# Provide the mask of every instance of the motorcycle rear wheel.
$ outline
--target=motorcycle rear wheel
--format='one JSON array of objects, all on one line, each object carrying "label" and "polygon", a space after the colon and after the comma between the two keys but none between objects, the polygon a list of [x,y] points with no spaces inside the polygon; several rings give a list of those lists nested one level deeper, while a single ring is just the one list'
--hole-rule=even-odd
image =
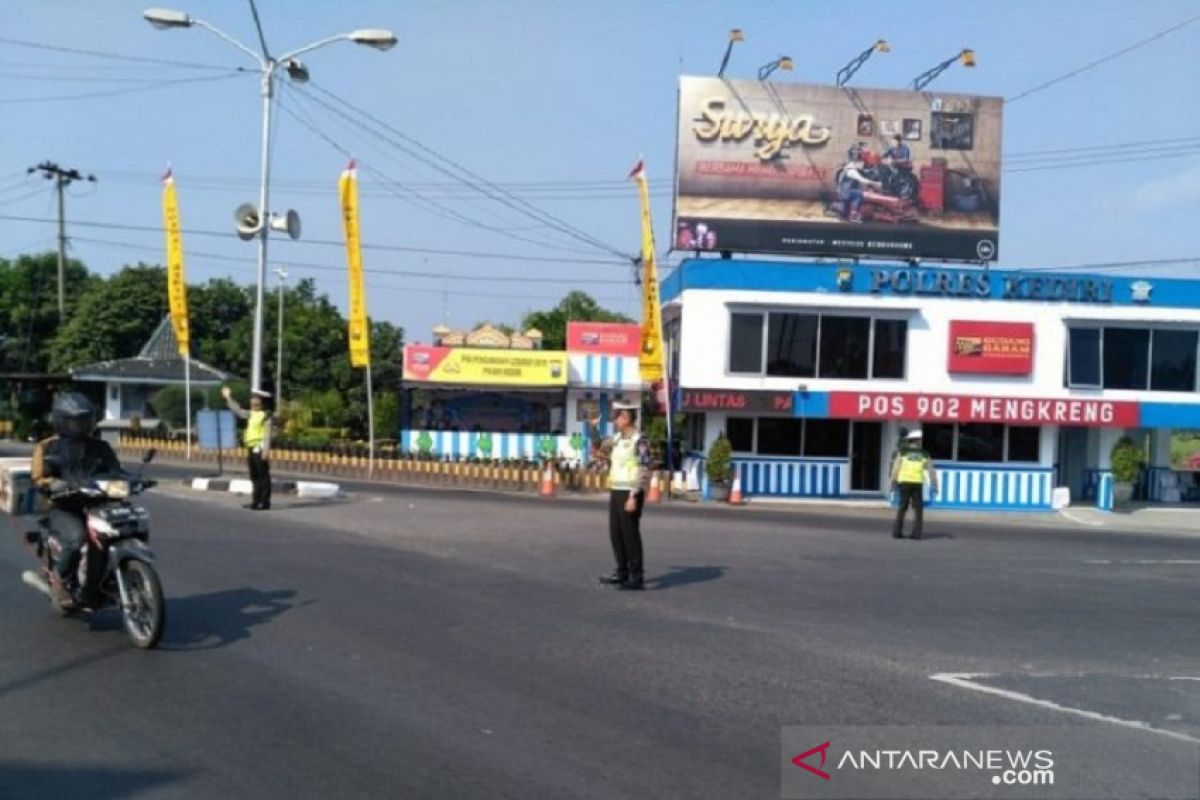
[{"label": "motorcycle rear wheel", "polygon": [[120,568],[132,608],[121,610],[126,632],[135,646],[141,649],[152,649],[157,646],[165,629],[166,619],[166,610],[161,583],[154,568],[148,563],[136,560],[128,560]]}]

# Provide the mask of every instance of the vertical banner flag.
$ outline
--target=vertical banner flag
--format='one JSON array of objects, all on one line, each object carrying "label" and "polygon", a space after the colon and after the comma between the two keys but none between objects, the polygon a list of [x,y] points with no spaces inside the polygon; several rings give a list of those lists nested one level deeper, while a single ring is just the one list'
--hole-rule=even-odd
[{"label": "vertical banner flag", "polygon": [[353,159],[342,173],[339,180],[339,192],[347,253],[349,278],[349,344],[351,365],[357,367],[369,367],[369,334],[367,323],[361,258],[356,165]]},{"label": "vertical banner flag", "polygon": [[643,279],[641,347],[639,362],[641,377],[646,382],[662,381],[664,376],[661,310],[648,186],[643,161],[639,160],[628,177],[637,183],[641,208]]},{"label": "vertical banner flag", "polygon": [[163,185],[163,215],[166,246],[169,309],[173,328],[179,349],[179,354],[185,359],[189,358],[190,346],[189,325],[179,212],[175,187],[172,171],[168,168],[162,179]]}]

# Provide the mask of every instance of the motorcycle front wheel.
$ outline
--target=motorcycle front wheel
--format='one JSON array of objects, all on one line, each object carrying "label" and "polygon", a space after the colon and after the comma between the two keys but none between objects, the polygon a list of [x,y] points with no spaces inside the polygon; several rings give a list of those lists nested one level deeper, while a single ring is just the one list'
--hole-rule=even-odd
[{"label": "motorcycle front wheel", "polygon": [[157,646],[165,629],[166,611],[161,583],[154,568],[148,563],[136,560],[127,560],[120,568],[130,602],[130,607],[121,609],[126,631],[134,645],[141,649],[151,649]]}]

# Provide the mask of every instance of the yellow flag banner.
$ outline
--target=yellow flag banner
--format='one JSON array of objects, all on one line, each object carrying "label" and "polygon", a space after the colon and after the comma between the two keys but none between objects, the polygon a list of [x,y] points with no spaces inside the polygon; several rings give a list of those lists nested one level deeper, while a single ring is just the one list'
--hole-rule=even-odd
[{"label": "yellow flag banner", "polygon": [[169,308],[172,325],[179,349],[179,354],[185,359],[189,357],[190,345],[190,338],[180,221],[175,185],[172,173],[170,168],[163,177],[163,217],[165,233]]},{"label": "yellow flag banner", "polygon": [[352,161],[339,178],[339,193],[347,252],[349,281],[349,346],[351,365],[357,367],[369,366],[369,338],[363,280],[358,205],[356,162]]},{"label": "yellow flag banner", "polygon": [[643,162],[639,161],[630,174],[630,178],[637,183],[641,209],[643,280],[641,343],[639,365],[642,380],[648,382],[661,381],[664,377],[663,347],[661,309],[648,186]]}]

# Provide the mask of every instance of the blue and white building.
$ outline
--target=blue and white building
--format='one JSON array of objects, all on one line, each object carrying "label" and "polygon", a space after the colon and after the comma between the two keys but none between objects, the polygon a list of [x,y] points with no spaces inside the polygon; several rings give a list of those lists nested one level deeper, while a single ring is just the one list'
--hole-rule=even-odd
[{"label": "blue and white building", "polygon": [[735,259],[687,259],[663,282],[664,322],[679,408],[687,413],[687,447],[698,461],[722,432],[730,439],[743,490],[752,497],[886,497],[890,463],[902,430],[921,429],[942,481],[937,505],[987,509],[1050,509],[1055,497],[1112,507],[1111,450],[1126,435],[1144,449],[1146,465],[1138,488],[1144,499],[1168,503],[1200,499],[1194,470],[1200,470],[1200,455],[1187,462],[1186,442],[1176,440],[1173,460],[1172,432],[1200,428],[1200,392],[1196,367],[1200,335],[1200,281],[932,266],[782,262]]}]

